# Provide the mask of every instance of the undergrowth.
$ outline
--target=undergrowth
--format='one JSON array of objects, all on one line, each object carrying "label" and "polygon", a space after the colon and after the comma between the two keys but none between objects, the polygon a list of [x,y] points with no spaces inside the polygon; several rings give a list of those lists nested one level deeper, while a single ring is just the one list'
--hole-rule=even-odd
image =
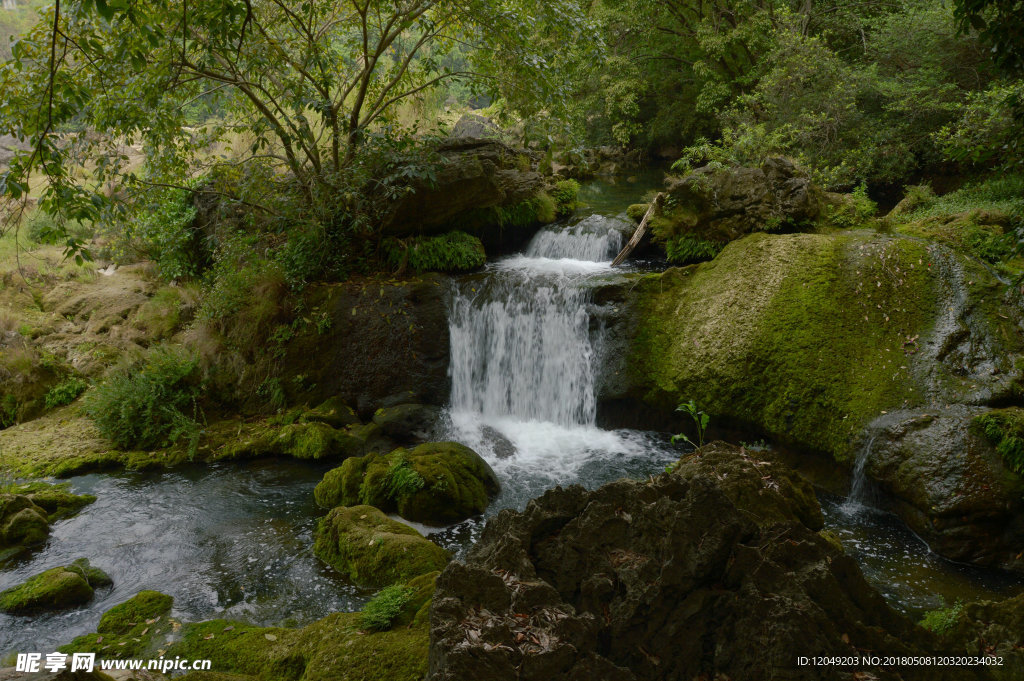
[{"label": "undergrowth", "polygon": [[390,629],[394,621],[414,596],[414,589],[403,585],[397,584],[383,589],[371,600],[365,606],[360,617],[360,624],[363,629],[369,631],[384,631]]}]

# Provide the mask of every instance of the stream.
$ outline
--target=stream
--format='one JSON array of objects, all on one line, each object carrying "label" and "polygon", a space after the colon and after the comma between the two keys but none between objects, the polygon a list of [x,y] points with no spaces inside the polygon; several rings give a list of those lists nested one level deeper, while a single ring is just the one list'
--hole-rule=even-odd
[{"label": "stream", "polygon": [[[624,208],[660,183],[661,173],[653,170],[625,183],[590,182],[580,194],[587,206],[571,219],[542,230],[523,252],[488,264],[483,272],[454,279],[449,304],[452,390],[449,407],[433,435],[466,443],[489,461],[502,483],[502,491],[485,515],[523,506],[551,486],[577,483],[592,488],[624,476],[639,477],[659,472],[681,455],[665,434],[597,428],[595,386],[601,367],[602,328],[592,318],[589,293],[592,282],[613,274],[610,262],[632,229]],[[314,505],[311,491],[329,467],[284,460],[265,460],[147,473],[79,476],[69,480],[75,492],[96,494],[98,501],[73,518],[56,523],[46,548],[0,572],[0,591],[39,572],[84,556],[109,573],[116,584],[80,609],[28,618],[0,615],[0,659],[13,652],[48,652],[77,635],[94,631],[101,613],[146,588],[174,595],[176,616],[189,621],[230,617],[258,624],[304,625],[331,612],[359,610],[372,593],[349,584],[312,554],[312,535],[321,511]],[[1000,573],[955,565],[938,557],[893,516],[822,495],[826,523],[894,607],[913,617],[956,600],[990,600],[1023,590],[1020,582]],[[482,531],[484,517],[436,531],[430,537],[460,555]]]}]

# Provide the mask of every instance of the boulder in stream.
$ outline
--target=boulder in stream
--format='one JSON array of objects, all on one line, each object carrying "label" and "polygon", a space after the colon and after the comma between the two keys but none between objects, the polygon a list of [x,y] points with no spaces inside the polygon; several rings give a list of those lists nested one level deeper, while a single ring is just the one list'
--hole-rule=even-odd
[{"label": "boulder in stream", "polygon": [[349,458],[339,467],[327,473],[314,492],[318,505],[327,508],[367,503],[388,512],[396,512],[407,520],[434,525],[454,523],[484,512],[490,501],[500,490],[500,485],[491,467],[472,449],[455,442],[433,442],[422,444],[410,450],[397,449],[386,455],[378,454]]},{"label": "boulder in stream", "polygon": [[431,615],[430,680],[545,681],[595,679],[625,681],[676,679],[893,679],[961,680],[985,677],[972,668],[866,667],[820,669],[796,664],[799,656],[880,654],[918,655],[942,653],[938,639],[893,611],[863,577],[856,563],[819,534],[820,513],[808,484],[786,468],[733,446],[713,444],[682,460],[672,472],[644,481],[620,480],[590,492],[579,486],[553,489],[529,503],[523,513],[507,509],[491,520],[465,560],[451,562],[439,577]]},{"label": "boulder in stream", "polygon": [[316,533],[314,550],[317,556],[359,585],[379,587],[386,586],[443,568],[448,560],[448,553],[436,544],[426,539],[411,527],[388,517],[378,509],[371,506],[362,505],[348,507],[338,506],[322,519]]},{"label": "boulder in stream", "polygon": [[112,585],[112,580],[105,572],[90,565],[88,560],[83,558],[78,560],[67,566],[53,568],[32,577],[22,584],[0,592],[0,612],[19,615],[48,610],[62,610],[76,607],[88,602],[92,599],[96,588]]},{"label": "boulder in stream", "polygon": [[0,561],[21,552],[25,548],[44,543],[49,534],[49,524],[46,511],[37,505],[26,495],[12,494],[0,494]]}]

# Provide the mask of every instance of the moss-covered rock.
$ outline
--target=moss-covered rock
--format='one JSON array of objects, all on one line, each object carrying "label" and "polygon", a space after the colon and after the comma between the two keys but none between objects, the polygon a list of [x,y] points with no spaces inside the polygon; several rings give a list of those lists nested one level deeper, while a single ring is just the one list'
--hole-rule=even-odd
[{"label": "moss-covered rock", "polygon": [[28,495],[0,494],[0,560],[3,560],[29,547],[43,543],[49,535],[49,525],[46,511],[32,502]]},{"label": "moss-covered rock", "polygon": [[262,681],[408,681],[421,681],[426,675],[430,628],[425,617],[408,626],[396,627],[387,631],[369,633],[360,628],[360,613],[336,613],[300,629],[256,627],[242,623],[217,620],[183,626],[181,639],[169,648],[164,656],[215,660],[219,670],[215,675],[194,673],[182,677],[183,681],[233,681],[239,678],[250,678]]},{"label": "moss-covered rock", "polygon": [[304,412],[299,416],[299,420],[305,422],[317,422],[324,423],[334,428],[342,428],[360,423],[358,418],[353,409],[338,397],[330,397],[315,408]]},{"label": "moss-covered rock", "polygon": [[58,610],[76,607],[90,601],[93,597],[95,588],[110,586],[113,582],[103,571],[90,565],[87,559],[82,558],[67,566],[53,568],[32,577],[22,584],[0,593],[0,611],[10,614],[24,614],[46,610]]},{"label": "moss-covered rock", "polygon": [[168,617],[173,603],[172,597],[155,591],[141,591],[131,599],[114,607],[103,614],[97,627],[97,632],[76,637],[70,644],[60,647],[60,651],[66,653],[81,652],[94,653],[103,658],[132,658],[155,652],[180,625]]},{"label": "moss-covered rock", "polygon": [[1013,407],[1014,408],[994,409],[975,417],[973,423],[976,428],[980,430],[996,449],[1003,459],[1007,467],[1020,475],[1024,475],[1024,409]]},{"label": "moss-covered rock", "polygon": [[52,523],[58,520],[74,516],[83,508],[96,500],[95,495],[85,494],[80,495],[72,493],[68,483],[55,484],[46,482],[32,482],[16,485],[11,488],[11,493],[25,495],[35,504],[47,512],[48,522]]},{"label": "moss-covered rock", "polygon": [[[921,450],[925,440],[936,446],[952,432],[966,433],[958,406],[1008,403],[1023,396],[1024,320],[1017,296],[977,262],[940,245],[914,239],[850,231],[832,234],[750,235],[730,243],[714,261],[629,281],[628,313],[611,325],[610,345],[621,342],[621,352],[613,353],[599,399],[606,414],[610,407],[638,413],[664,415],[663,427],[679,430],[691,425],[668,417],[676,405],[692,399],[711,416],[712,426],[750,430],[803,451],[823,452],[849,465],[867,442],[869,425],[880,419],[902,417],[873,429],[879,456],[866,469],[903,503],[900,513],[915,527],[931,526],[930,540],[936,549],[987,564],[1011,565],[1006,550],[1018,535],[1006,534],[1006,541],[990,542],[1001,523],[987,512],[1002,506],[999,518],[1007,519],[1015,506],[1004,503],[1016,489],[980,449],[966,459],[960,446]],[[918,417],[928,414],[943,422],[925,429]],[[994,556],[992,546],[1002,547],[1003,557]]]},{"label": "moss-covered rock", "polygon": [[397,449],[386,455],[375,454],[348,459],[338,468],[327,473],[314,492],[318,505],[327,508],[342,505],[368,504],[389,512],[396,512],[407,520],[440,525],[456,522],[483,512],[491,499],[501,488],[491,467],[473,450],[454,442],[422,443],[411,450]]},{"label": "moss-covered rock", "polygon": [[362,505],[335,508],[321,521],[316,533],[314,550],[317,556],[359,584],[379,587],[403,581],[443,568],[449,557],[444,549],[426,539],[411,527],[387,517],[376,507]]},{"label": "moss-covered rock", "polygon": [[1000,660],[1000,664],[987,667],[994,681],[1016,681],[1024,677],[1024,594],[999,602],[969,603],[947,612],[947,617],[944,623],[943,639],[950,653],[976,656],[985,655],[994,656]]},{"label": "moss-covered rock", "polygon": [[379,409],[374,413],[373,422],[379,426],[382,434],[398,443],[407,443],[424,439],[437,420],[439,413],[439,408],[418,404],[401,404]]}]

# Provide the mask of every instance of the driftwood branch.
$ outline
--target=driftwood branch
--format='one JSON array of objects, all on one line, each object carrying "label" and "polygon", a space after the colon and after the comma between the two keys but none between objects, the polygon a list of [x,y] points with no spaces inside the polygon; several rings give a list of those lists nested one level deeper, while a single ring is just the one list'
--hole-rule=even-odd
[{"label": "driftwood branch", "polygon": [[646,232],[647,226],[654,213],[662,204],[664,200],[664,193],[659,193],[652,202],[640,223],[629,241],[612,262],[613,267],[621,264],[630,254],[639,243]]}]

